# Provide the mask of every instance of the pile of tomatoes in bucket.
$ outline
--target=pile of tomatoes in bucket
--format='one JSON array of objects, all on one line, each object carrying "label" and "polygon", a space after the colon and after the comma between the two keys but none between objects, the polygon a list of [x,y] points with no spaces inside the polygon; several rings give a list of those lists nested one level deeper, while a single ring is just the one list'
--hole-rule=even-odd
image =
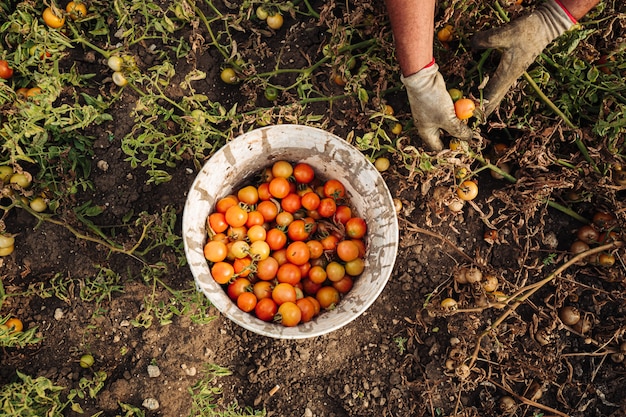
[{"label": "pile of tomatoes in bucket", "polygon": [[208,240],[203,249],[214,280],[225,288],[228,295],[238,307],[264,321],[278,323],[289,327],[310,321],[323,311],[333,309],[352,288],[355,280],[364,270],[365,262],[367,225],[365,220],[357,215],[348,198],[344,184],[338,179],[321,180],[309,164],[280,160],[264,170],[257,185],[246,185],[219,199],[207,220]]}]

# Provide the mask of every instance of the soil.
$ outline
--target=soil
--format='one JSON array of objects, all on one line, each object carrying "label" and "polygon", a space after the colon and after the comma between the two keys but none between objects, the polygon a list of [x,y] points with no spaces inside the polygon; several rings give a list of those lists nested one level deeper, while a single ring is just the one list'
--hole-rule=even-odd
[{"label": "soil", "polygon": [[[378,416],[626,416],[626,368],[620,348],[626,340],[626,306],[624,249],[614,250],[615,264],[607,268],[583,260],[563,270],[557,269],[573,257],[568,251],[582,223],[545,204],[540,197],[554,194],[566,205],[565,194],[576,186],[593,196],[573,206],[579,214],[589,219],[598,211],[615,213],[618,228],[626,222],[625,190],[590,171],[580,157],[582,174],[549,164],[544,154],[577,155],[575,147],[559,137],[561,126],[546,117],[540,129],[515,132],[515,141],[508,142],[510,155],[518,155],[515,169],[517,185],[493,178],[486,170],[479,173],[480,195],[455,213],[445,204],[454,195],[452,168],[416,174],[393,153],[391,169],[382,173],[394,198],[403,203],[398,215],[400,227],[399,250],[395,268],[382,294],[365,313],[346,326],[327,335],[305,340],[280,340],[257,335],[234,324],[210,306],[206,313],[212,320],[197,320],[203,313],[172,315],[170,324],[162,324],[146,309],[156,301],[181,308],[170,291],[194,291],[193,275],[174,249],[147,256],[151,263],[167,266],[158,285],[141,279],[142,262],[76,236],[62,226],[38,222],[24,211],[14,211],[5,222],[19,237],[15,253],[0,260],[5,291],[16,296],[6,298],[1,313],[21,317],[28,329],[36,326],[41,343],[2,350],[1,383],[18,381],[16,372],[45,377],[64,389],[63,396],[100,370],[107,376],[98,395],[79,401],[86,415],[117,416],[129,412],[121,404],[136,406],[150,416],[196,416],[190,391],[216,364],[233,372],[212,381],[219,410],[233,404],[279,416],[317,417]],[[91,177],[94,188],[77,192],[75,204],[91,201],[105,210],[91,220],[102,227],[119,225],[129,212],[160,214],[168,206],[177,214],[175,229],[178,234],[187,191],[199,169],[190,158],[168,170],[173,180],[160,184],[147,184],[144,168],[131,169],[120,148],[120,140],[133,126],[129,114],[138,98],[127,88],[111,113],[114,120],[87,131],[96,138]],[[282,53],[284,62],[306,66],[306,52],[320,50],[326,29],[317,23],[287,16],[283,30],[251,40],[245,32],[240,35],[240,47],[248,56]],[[220,55],[210,50],[198,53],[196,66],[209,69],[207,79],[197,83],[196,89],[228,108],[244,98],[236,86],[224,85],[219,79]],[[367,124],[352,98],[315,106],[315,111],[327,114],[325,128],[346,139]],[[517,295],[553,273],[557,274],[529,298],[506,304],[481,286],[489,274],[496,278],[503,296]],[[590,330],[567,326],[558,317],[564,305],[576,306],[589,321]],[[93,85],[106,85],[106,68],[80,60],[78,50],[60,64],[78,63],[81,71],[97,74]],[[480,284],[457,283],[452,277],[463,267],[480,269],[485,277]],[[410,109],[402,91],[387,95],[400,120],[410,120]],[[95,365],[87,370],[79,366],[79,359],[86,351],[94,355]],[[499,141],[500,129],[482,127],[487,143]],[[98,300],[94,285],[107,285],[115,290]],[[442,308],[441,300],[450,297],[457,301],[456,309]],[[137,236],[121,233],[116,237],[132,246]],[[145,399],[157,399],[159,409],[147,410]],[[370,5],[376,16],[385,16],[380,5]],[[183,75],[191,64],[181,59],[179,70]],[[333,4],[333,12],[340,17],[343,8]],[[95,168],[99,161],[106,161],[108,169]],[[441,65],[445,76],[455,69]],[[439,157],[455,159],[448,150]],[[75,221],[84,235],[91,232]],[[297,48],[283,48],[286,41]],[[67,409],[64,415],[80,415]],[[147,54],[138,47],[138,57]]]}]

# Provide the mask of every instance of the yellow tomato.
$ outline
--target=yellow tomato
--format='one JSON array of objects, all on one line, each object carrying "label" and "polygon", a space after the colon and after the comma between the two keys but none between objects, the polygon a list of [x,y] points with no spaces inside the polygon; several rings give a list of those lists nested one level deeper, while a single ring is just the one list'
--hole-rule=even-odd
[{"label": "yellow tomato", "polygon": [[475,199],[478,194],[478,187],[477,183],[471,180],[466,180],[461,183],[457,189],[457,194],[459,198],[465,201],[469,201]]},{"label": "yellow tomato", "polygon": [[65,18],[61,15],[56,14],[51,7],[47,7],[43,12],[42,16],[44,21],[46,25],[52,28],[59,28],[63,26],[65,22]]},{"label": "yellow tomato", "polygon": [[268,26],[272,29],[276,30],[280,29],[283,25],[284,20],[282,15],[279,13],[278,13],[271,15],[267,16],[266,21]]},{"label": "yellow tomato", "polygon": [[66,10],[72,20],[77,20],[86,16],[87,14],[87,8],[84,3],[71,1],[66,5]]},{"label": "yellow tomato", "polygon": [[6,321],[5,325],[11,330],[12,330],[12,333],[17,333],[22,331],[23,329],[23,325],[22,321],[17,318],[11,318]]}]

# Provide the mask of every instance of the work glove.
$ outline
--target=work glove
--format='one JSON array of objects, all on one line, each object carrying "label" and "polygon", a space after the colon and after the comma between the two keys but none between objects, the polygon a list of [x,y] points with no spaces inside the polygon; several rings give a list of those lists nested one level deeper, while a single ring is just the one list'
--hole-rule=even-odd
[{"label": "work glove", "polygon": [[472,130],[456,116],[453,102],[448,92],[444,81],[437,64],[433,64],[408,77],[401,77],[401,81],[405,85],[414,122],[425,147],[433,151],[443,150],[443,144],[440,138],[440,128],[457,138],[467,140],[472,137]]},{"label": "work glove", "polygon": [[502,52],[499,65],[495,73],[489,80],[484,90],[484,99],[487,100],[484,111],[485,118],[495,110],[510,88],[546,47],[549,43],[572,27],[577,21],[556,0],[547,0],[528,15],[519,18],[499,28],[492,29],[475,35],[471,42],[473,47],[479,49],[495,48]]}]

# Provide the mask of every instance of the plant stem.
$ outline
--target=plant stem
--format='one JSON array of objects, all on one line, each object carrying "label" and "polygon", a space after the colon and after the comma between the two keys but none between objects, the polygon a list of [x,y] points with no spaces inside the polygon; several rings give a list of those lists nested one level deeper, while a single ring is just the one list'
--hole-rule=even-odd
[{"label": "plant stem", "polygon": [[580,222],[589,225],[590,221],[569,208],[562,205],[552,200],[543,200],[549,206],[556,209],[569,216]]}]

